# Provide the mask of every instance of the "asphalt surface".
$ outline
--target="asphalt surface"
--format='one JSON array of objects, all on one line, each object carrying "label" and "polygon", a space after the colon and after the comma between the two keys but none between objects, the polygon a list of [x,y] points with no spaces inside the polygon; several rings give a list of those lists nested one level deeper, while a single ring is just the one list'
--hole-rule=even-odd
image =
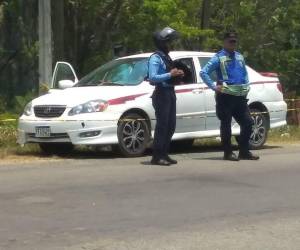
[{"label": "asphalt surface", "polygon": [[154,250],[243,249],[265,250],[270,249],[300,249],[300,145],[272,147],[256,152],[262,156],[259,162],[243,161],[235,163],[221,161],[221,154],[218,150],[210,149],[199,152],[195,149],[185,152],[177,152],[174,156],[179,162],[178,166],[166,167],[149,166],[149,157],[130,159],[116,158],[108,153],[96,155],[86,155],[69,159],[46,159],[15,163],[0,162],[0,250],[59,250],[63,249],[74,250],[121,250],[125,249]]}]

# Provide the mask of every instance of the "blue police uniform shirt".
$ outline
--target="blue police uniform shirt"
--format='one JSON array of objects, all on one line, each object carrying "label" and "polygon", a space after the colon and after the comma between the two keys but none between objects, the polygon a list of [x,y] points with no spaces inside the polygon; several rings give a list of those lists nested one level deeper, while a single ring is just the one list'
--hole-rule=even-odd
[{"label": "blue police uniform shirt", "polygon": [[200,75],[205,83],[212,89],[215,90],[216,86],[210,76],[212,72],[216,71],[217,75],[218,81],[223,82],[229,85],[241,85],[249,83],[244,57],[238,52],[234,51],[233,53],[230,53],[224,49],[220,51],[213,57],[210,60],[201,71]]},{"label": "blue police uniform shirt", "polygon": [[173,86],[169,84],[166,81],[170,79],[171,79],[171,73],[169,72],[167,72],[167,68],[164,62],[161,57],[157,54],[154,54],[150,57],[149,62],[149,80],[154,83],[155,83],[156,86],[171,87]]}]

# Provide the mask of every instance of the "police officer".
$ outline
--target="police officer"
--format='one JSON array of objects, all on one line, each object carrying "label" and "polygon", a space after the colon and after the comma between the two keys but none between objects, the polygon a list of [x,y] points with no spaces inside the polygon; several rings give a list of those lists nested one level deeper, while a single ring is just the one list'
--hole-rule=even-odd
[{"label": "police officer", "polygon": [[175,131],[176,123],[176,97],[172,80],[179,77],[183,77],[183,71],[173,67],[173,62],[169,55],[170,46],[172,42],[178,37],[178,33],[174,29],[167,27],[159,31],[154,33],[153,38],[157,51],[149,58],[149,80],[152,85],[155,85],[155,89],[152,96],[152,103],[155,110],[156,124],[153,145],[153,156],[151,162],[151,164],[155,165],[168,166],[172,164],[177,164],[176,160],[172,159],[168,156],[171,139]]},{"label": "police officer", "polygon": [[[245,62],[243,56],[235,50],[237,46],[238,38],[236,32],[233,31],[224,33],[224,48],[216,54],[207,64],[202,70],[200,74],[205,83],[213,90],[216,92],[216,112],[221,124],[220,130],[222,143],[224,151],[224,160],[237,161],[241,159],[250,160],[257,160],[260,158],[249,151],[249,141],[252,131],[253,122],[247,103],[248,99],[246,98],[250,88]],[[241,130],[239,142],[239,156],[233,153],[231,142],[231,126],[232,116],[240,126]],[[216,85],[210,76],[214,70],[217,74],[217,83]]]}]

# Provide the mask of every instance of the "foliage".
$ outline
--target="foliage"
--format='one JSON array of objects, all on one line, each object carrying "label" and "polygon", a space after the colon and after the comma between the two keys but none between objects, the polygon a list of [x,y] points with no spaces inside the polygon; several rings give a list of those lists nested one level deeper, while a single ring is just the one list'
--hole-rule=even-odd
[{"label": "foliage", "polygon": [[[15,120],[13,120],[17,118],[17,115],[8,113],[2,113],[4,114],[0,114],[0,148],[1,148],[9,146],[16,146],[17,126],[17,121]],[[11,121],[5,121],[3,120],[13,119]]]},{"label": "foliage", "polygon": [[14,99],[14,107],[13,112],[17,114],[22,114],[23,111],[25,106],[33,99],[34,99],[36,95],[32,92],[28,92],[25,96],[15,96]]},{"label": "foliage", "polygon": [[[274,71],[278,73],[286,91],[300,92],[300,0],[278,0],[261,1],[255,0],[222,0],[207,1],[206,9],[202,10],[204,0],[78,0],[52,0],[53,15],[54,61],[63,60],[71,62],[77,71],[80,77],[101,64],[117,56],[114,52],[115,46],[123,46],[123,53],[130,54],[153,50],[152,37],[153,31],[168,25],[178,30],[182,37],[177,45],[177,49],[212,51],[217,51],[222,45],[222,34],[227,29],[234,29],[238,31],[240,38],[240,50],[245,56],[249,65],[259,71]],[[0,40],[0,113],[8,109],[12,110],[16,106],[18,111],[26,102],[15,96],[22,96],[27,100],[26,94],[29,92],[32,97],[39,92],[38,83],[38,43],[37,24],[38,0],[0,0],[0,29],[1,33]],[[202,26],[203,13],[209,13],[208,25]]]},{"label": "foliage", "polygon": [[5,97],[0,95],[0,114],[5,112],[6,110],[7,105],[6,100],[6,98]]},{"label": "foliage", "polygon": [[38,145],[33,145],[29,144],[24,146],[25,147],[20,147],[17,143],[17,121],[1,122],[1,120],[6,119],[16,119],[18,115],[12,114],[7,113],[5,114],[1,114],[0,117],[0,159],[5,158],[8,156],[13,155],[27,156],[32,156],[36,154],[40,155],[41,153],[39,149]]},{"label": "foliage", "polygon": [[13,0],[1,0],[0,3],[1,16],[0,25],[0,31],[2,35],[0,37],[0,85],[2,100],[6,105],[5,109],[13,109],[15,104],[15,96],[22,96],[27,94],[27,92],[37,92],[38,81],[38,60],[37,53],[38,49],[37,34],[37,19],[35,18],[37,10],[36,0],[23,1]]},{"label": "foliage", "polygon": [[16,132],[17,134],[16,128],[14,124],[0,124],[0,148],[10,146],[15,146],[16,144]]},{"label": "foliage", "polygon": [[279,0],[261,1],[243,0],[245,1],[235,0],[233,1],[228,1],[224,4],[219,1],[213,1],[215,10],[214,17],[211,24],[214,29],[218,31],[225,29],[233,29],[237,30],[240,36],[240,48],[246,57],[249,64],[259,71],[273,71],[279,73],[281,80],[285,87],[286,91],[297,90],[299,95],[300,87],[300,76],[299,72],[300,60],[300,18],[299,14],[300,8],[300,0],[283,1]]},{"label": "foliage", "polygon": [[279,143],[277,142],[284,143],[299,143],[300,139],[300,127],[298,126],[292,126],[288,125],[280,128],[270,130],[270,131],[268,139],[269,142],[274,142]]}]

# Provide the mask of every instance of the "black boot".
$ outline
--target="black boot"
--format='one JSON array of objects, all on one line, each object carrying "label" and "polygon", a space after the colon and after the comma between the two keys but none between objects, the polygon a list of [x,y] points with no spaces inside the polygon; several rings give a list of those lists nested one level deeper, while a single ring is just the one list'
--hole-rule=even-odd
[{"label": "black boot", "polygon": [[239,159],[244,160],[258,160],[261,158],[258,156],[253,154],[249,151],[247,152],[240,152],[239,155]]},{"label": "black boot", "polygon": [[165,158],[165,160],[169,162],[171,164],[175,164],[179,163],[175,160],[171,158],[167,155]]},{"label": "black boot", "polygon": [[170,162],[164,159],[162,159],[152,158],[151,163],[153,165],[166,166],[170,166]]},{"label": "black boot", "polygon": [[233,153],[224,153],[224,159],[223,157],[224,160],[233,161],[239,161],[239,159],[236,154],[232,152]]}]

